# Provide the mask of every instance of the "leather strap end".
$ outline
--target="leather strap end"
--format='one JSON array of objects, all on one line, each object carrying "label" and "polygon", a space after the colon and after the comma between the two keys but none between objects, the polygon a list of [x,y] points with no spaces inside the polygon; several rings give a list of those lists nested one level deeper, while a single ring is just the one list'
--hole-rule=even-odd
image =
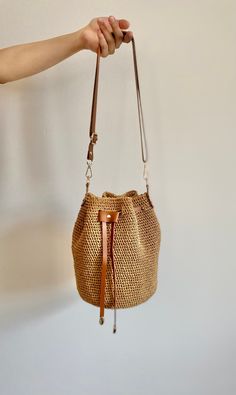
[{"label": "leather strap end", "polygon": [[119,215],[120,214],[119,211],[105,210],[99,210],[98,220],[101,222],[113,222],[113,223],[118,221]]},{"label": "leather strap end", "polygon": [[94,147],[94,143],[95,145],[98,139],[98,135],[96,133],[92,133],[94,134],[91,134],[90,142],[88,147],[87,160],[89,160],[93,161],[94,156],[93,153]]},{"label": "leather strap end", "polygon": [[93,151],[93,144],[91,141],[88,147],[87,160],[93,161],[94,156]]}]

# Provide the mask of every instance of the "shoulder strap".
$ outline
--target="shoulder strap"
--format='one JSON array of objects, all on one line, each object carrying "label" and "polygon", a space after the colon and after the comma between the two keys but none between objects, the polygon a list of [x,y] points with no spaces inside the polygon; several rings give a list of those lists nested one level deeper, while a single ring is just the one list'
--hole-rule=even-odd
[{"label": "shoulder strap", "polygon": [[[92,104],[90,124],[89,133],[90,142],[89,143],[87,155],[87,169],[86,173],[87,183],[86,185],[88,190],[90,179],[92,176],[92,163],[94,159],[94,146],[97,142],[98,136],[96,132],[96,118],[97,108],[98,86],[99,77],[100,59],[100,48],[98,45],[97,55],[95,75],[94,83]],[[136,92],[137,98],[138,114],[139,122],[140,138],[141,148],[142,160],[144,164],[144,171],[143,176],[146,182],[147,192],[148,190],[148,177],[147,173],[148,151],[147,142],[145,130],[143,113],[141,99],[139,79],[138,73],[137,58],[136,52],[135,41],[132,37],[132,43],[133,57],[135,78]],[[125,32],[122,33],[125,34]]]}]

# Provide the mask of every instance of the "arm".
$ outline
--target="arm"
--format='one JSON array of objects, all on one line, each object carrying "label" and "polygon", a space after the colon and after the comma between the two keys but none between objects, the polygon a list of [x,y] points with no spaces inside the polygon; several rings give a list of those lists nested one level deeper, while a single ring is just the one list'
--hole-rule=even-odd
[{"label": "arm", "polygon": [[93,18],[89,24],[75,32],[45,40],[25,44],[21,44],[6,48],[0,49],[0,83],[4,83],[16,80],[33,75],[49,68],[83,49],[87,49],[96,52],[99,44],[101,49],[101,56],[104,57],[114,53],[116,48],[119,48],[122,42],[128,43],[132,38],[132,32],[127,32],[124,37],[121,29],[127,29],[130,23],[124,19],[118,20],[112,17]]}]

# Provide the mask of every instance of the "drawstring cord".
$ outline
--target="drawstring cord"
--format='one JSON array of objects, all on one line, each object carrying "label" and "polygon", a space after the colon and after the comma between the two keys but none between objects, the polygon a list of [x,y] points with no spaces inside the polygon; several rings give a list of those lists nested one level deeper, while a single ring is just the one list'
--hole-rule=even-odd
[{"label": "drawstring cord", "polygon": [[114,244],[115,228],[115,224],[118,220],[120,212],[118,211],[99,210],[99,220],[102,225],[102,261],[101,276],[100,299],[100,317],[99,322],[102,326],[104,323],[105,299],[106,276],[107,270],[108,253],[107,248],[107,223],[111,223],[111,234],[110,253],[112,264],[114,291],[113,299],[114,303],[114,314],[113,333],[116,333],[117,328],[116,321],[116,275],[114,255]]},{"label": "drawstring cord", "polygon": [[113,273],[114,291],[114,320],[113,329],[113,333],[116,333],[116,278],[115,265],[113,249],[114,244],[115,228],[115,223],[112,223],[111,236],[111,253],[112,267]]}]

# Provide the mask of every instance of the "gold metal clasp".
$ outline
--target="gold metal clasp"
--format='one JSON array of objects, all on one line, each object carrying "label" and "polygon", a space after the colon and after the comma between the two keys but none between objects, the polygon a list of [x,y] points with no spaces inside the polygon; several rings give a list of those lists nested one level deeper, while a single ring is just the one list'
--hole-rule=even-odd
[{"label": "gold metal clasp", "polygon": [[87,194],[89,190],[90,180],[91,179],[93,175],[92,170],[92,161],[87,161],[87,167],[85,175],[86,177],[86,192]]},{"label": "gold metal clasp", "polygon": [[85,175],[87,179],[93,178],[92,177],[92,161],[87,161],[87,167]]}]

